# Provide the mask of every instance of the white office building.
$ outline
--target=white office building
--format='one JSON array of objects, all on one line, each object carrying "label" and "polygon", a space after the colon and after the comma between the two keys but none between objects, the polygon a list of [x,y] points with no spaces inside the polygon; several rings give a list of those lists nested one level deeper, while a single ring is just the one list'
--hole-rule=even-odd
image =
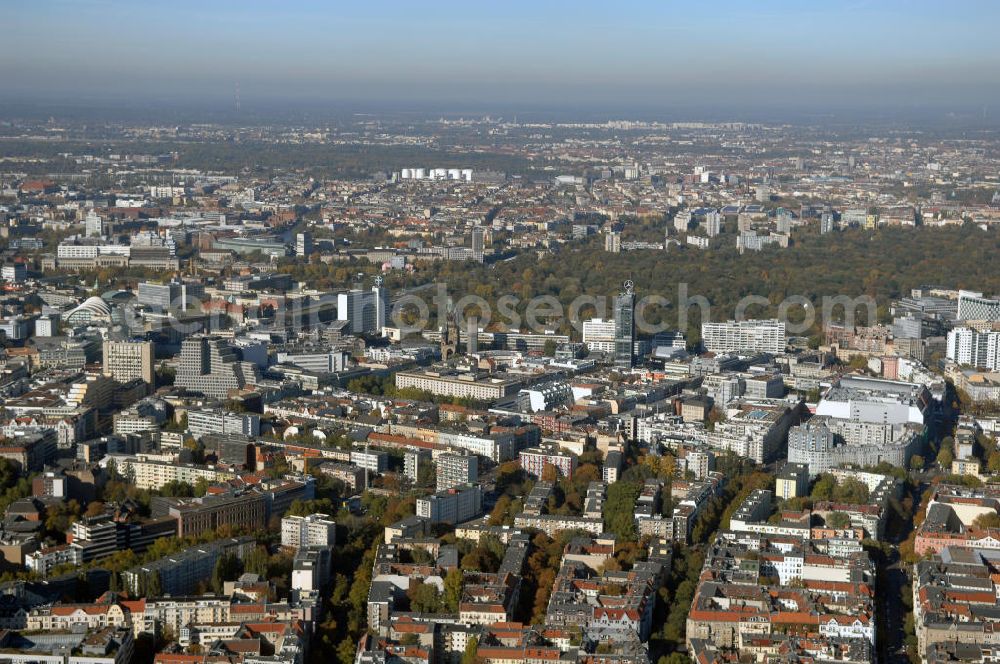
[{"label": "white office building", "polygon": [[563,381],[554,380],[533,385],[520,391],[518,396],[519,404],[522,408],[535,412],[550,410],[573,403],[573,392],[571,386]]},{"label": "white office building", "polygon": [[203,409],[201,410],[189,410],[187,414],[188,428],[191,434],[196,440],[207,434],[237,434],[252,437],[260,436],[260,416],[253,413],[238,413],[225,410]]},{"label": "white office building", "polygon": [[305,370],[317,373],[331,373],[343,371],[349,366],[349,356],[346,352],[340,351],[308,352],[278,351],[276,355],[277,362],[290,364]]},{"label": "white office building", "polygon": [[784,353],[786,347],[785,326],[782,320],[752,320],[702,323],[702,339],[707,350],[716,353],[743,352],[764,352],[774,354]]},{"label": "white office building", "polygon": [[103,235],[104,226],[102,218],[94,212],[90,210],[85,217],[85,233],[87,237],[99,237]]},{"label": "white office building", "polygon": [[59,321],[59,314],[48,314],[42,316],[35,320],[35,337],[53,337],[58,333]]},{"label": "white office building", "polygon": [[24,263],[11,263],[2,265],[2,279],[7,282],[18,283],[25,281],[27,274],[27,270]]},{"label": "white office building", "polygon": [[363,469],[376,473],[384,473],[388,468],[388,462],[389,458],[387,453],[378,451],[352,450],[350,457],[350,462],[355,465]]},{"label": "white office building", "polygon": [[1000,299],[989,298],[983,297],[983,293],[961,290],[958,299],[958,320],[979,320],[1000,321]]},{"label": "white office building", "polygon": [[932,406],[933,398],[926,386],[912,383],[850,375],[841,377],[824,395],[816,408],[816,415],[863,423],[898,425],[905,424],[924,425],[926,415]]},{"label": "white office building", "polygon": [[610,353],[614,352],[615,327],[615,323],[614,319],[604,319],[596,318],[583,321],[582,339],[588,350],[592,351],[606,352]]},{"label": "white office building", "polygon": [[313,241],[312,234],[308,232],[301,232],[296,235],[296,239],[295,250],[296,256],[303,257],[308,257],[313,251]]}]

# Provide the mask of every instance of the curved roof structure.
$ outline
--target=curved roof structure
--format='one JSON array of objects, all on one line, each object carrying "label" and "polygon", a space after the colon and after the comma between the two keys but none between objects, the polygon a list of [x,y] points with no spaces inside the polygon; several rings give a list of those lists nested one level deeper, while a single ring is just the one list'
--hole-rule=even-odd
[{"label": "curved roof structure", "polygon": [[135,297],[131,291],[118,289],[116,290],[110,290],[103,293],[100,297],[107,302],[111,302],[127,300]]},{"label": "curved roof structure", "polygon": [[111,313],[111,309],[107,302],[101,298],[96,296],[92,296],[66,314],[66,320],[70,322],[75,315],[81,314],[89,318],[97,318],[110,319]]}]

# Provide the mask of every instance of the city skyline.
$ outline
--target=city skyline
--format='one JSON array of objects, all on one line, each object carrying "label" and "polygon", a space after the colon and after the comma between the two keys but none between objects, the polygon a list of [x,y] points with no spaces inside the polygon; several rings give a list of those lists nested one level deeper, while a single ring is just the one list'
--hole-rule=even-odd
[{"label": "city skyline", "polygon": [[9,0],[0,54],[0,544],[2,664],[982,664],[997,661],[1000,578],[1000,112],[1000,53],[993,36],[1000,4],[971,1],[735,2],[353,3]]}]

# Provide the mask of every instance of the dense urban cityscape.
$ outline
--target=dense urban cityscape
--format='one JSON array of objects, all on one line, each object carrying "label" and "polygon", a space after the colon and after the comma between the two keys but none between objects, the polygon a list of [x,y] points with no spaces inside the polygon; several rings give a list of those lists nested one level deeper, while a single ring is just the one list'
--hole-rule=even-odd
[{"label": "dense urban cityscape", "polygon": [[226,104],[181,107],[0,102],[0,664],[613,664],[997,662],[1000,653],[1000,515],[1000,129],[987,110],[840,114],[671,113],[552,110],[486,111],[268,107],[242,100],[238,83]]}]

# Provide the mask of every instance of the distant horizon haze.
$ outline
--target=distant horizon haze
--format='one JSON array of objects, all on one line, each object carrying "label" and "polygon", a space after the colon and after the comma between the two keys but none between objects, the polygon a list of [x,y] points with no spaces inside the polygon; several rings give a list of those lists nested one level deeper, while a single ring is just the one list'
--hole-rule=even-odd
[{"label": "distant horizon haze", "polygon": [[733,115],[778,112],[935,112],[989,116],[991,107],[1000,105],[1000,51],[994,29],[1000,22],[1000,3],[966,0],[946,3],[915,1],[805,3],[773,0],[758,3],[592,2],[425,3],[213,2],[134,3],[121,0],[12,0],[3,15],[9,29],[0,44],[2,105],[109,105],[225,108],[239,102],[248,112],[285,105],[453,109],[475,113],[550,110],[617,115],[692,112],[700,108]]}]

